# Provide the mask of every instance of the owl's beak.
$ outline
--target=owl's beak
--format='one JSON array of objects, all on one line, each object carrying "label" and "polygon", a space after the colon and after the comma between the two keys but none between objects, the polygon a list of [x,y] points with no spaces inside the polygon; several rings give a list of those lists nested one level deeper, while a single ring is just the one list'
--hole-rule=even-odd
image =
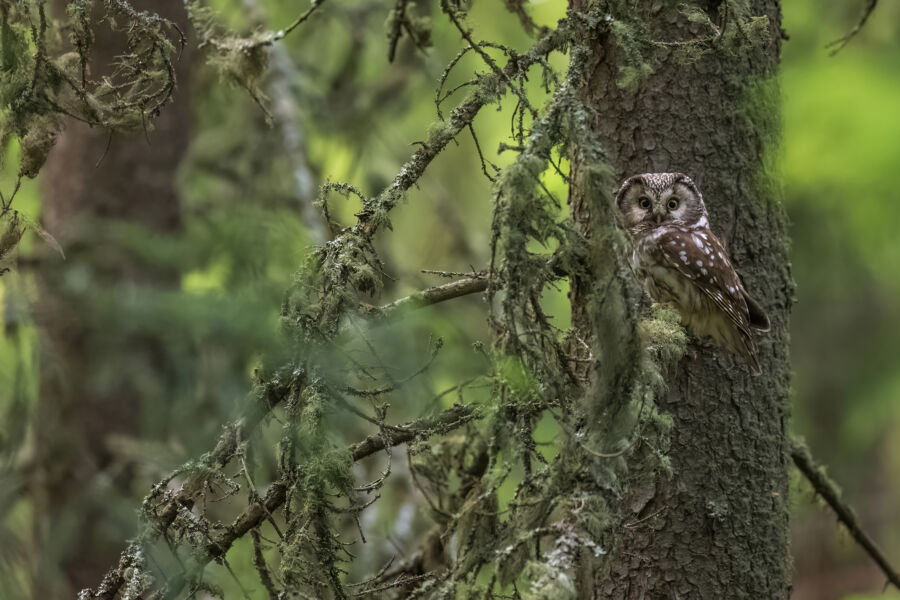
[{"label": "owl's beak", "polygon": [[662,218],[663,220],[663,215],[659,213],[656,213],[654,216],[655,221],[657,225],[661,224]]}]

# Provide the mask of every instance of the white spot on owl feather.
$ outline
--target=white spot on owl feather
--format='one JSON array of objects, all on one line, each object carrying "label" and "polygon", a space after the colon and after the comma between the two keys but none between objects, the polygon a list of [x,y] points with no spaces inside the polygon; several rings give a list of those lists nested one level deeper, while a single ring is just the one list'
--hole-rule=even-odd
[{"label": "white spot on owl feather", "polygon": [[704,264],[702,260],[698,260],[697,259],[696,264],[698,267],[703,267]]}]

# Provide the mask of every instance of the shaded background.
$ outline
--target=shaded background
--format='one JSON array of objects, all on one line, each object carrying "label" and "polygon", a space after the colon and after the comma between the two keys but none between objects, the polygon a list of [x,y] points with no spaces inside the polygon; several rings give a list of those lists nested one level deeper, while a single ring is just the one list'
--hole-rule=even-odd
[{"label": "shaded background", "polygon": [[[368,195],[384,188],[435,119],[434,87],[443,69],[461,47],[458,34],[437,14],[429,52],[420,52],[403,38],[393,64],[388,64],[384,2],[333,0],[275,50],[265,90],[272,119],[199,56],[182,57],[194,68],[177,93],[191,98],[176,130],[189,133],[184,157],[173,165],[127,175],[135,189],[113,210],[84,209],[105,219],[72,233],[74,218],[50,212],[76,194],[76,181],[91,191],[122,175],[119,161],[129,144],[143,145],[148,155],[173,153],[162,122],[150,141],[113,139],[106,157],[104,137],[77,167],[55,156],[42,181],[28,182],[16,200],[18,210],[43,220],[69,253],[65,263],[31,239],[22,246],[19,271],[0,278],[4,330],[0,342],[0,445],[4,458],[0,488],[0,589],[24,598],[38,590],[63,597],[98,578],[135,530],[137,506],[151,484],[183,462],[206,452],[250,391],[252,370],[282,349],[278,312],[285,293],[313,238],[303,208],[324,180],[351,182]],[[847,0],[824,7],[813,0],[785,0],[783,75],[784,138],[779,159],[792,228],[794,273],[798,286],[792,324],[792,353],[795,370],[792,430],[804,436],[895,565],[900,562],[900,238],[900,191],[894,176],[900,161],[900,5],[883,2],[860,35],[833,58],[823,46],[853,27],[865,3]],[[492,190],[471,137],[463,135],[435,162],[393,217],[394,232],[380,235],[378,244],[390,283],[375,301],[383,303],[444,280],[420,270],[469,271],[487,266]],[[391,416],[398,421],[455,399],[454,385],[467,380],[466,399],[477,401],[486,362],[472,343],[490,342],[482,299],[471,297],[422,311],[400,324],[367,334],[383,360],[401,376],[416,370],[437,336],[445,345],[433,367],[394,398]],[[796,599],[900,598],[895,591],[882,592],[884,579],[799,477],[795,477],[793,535]],[[371,570],[429,528],[402,460],[396,460],[392,482],[362,520],[370,546],[360,551],[359,572]],[[481,0],[470,13],[477,37],[525,48],[529,39],[502,5]],[[276,30],[295,19],[284,2],[212,2],[222,19],[240,31],[252,18]],[[474,123],[486,159],[505,165],[497,146],[508,139],[513,102],[507,99],[501,111],[481,113]],[[147,203],[161,204],[174,189],[176,217],[147,227],[133,216]],[[241,542],[229,556],[238,580],[257,595],[248,544]],[[103,397],[118,411],[100,413],[115,427],[85,434],[93,421],[85,400]],[[360,202],[334,193],[326,198],[335,221],[348,224]],[[563,14],[563,1],[532,2],[535,20],[551,24]],[[566,288],[546,297],[559,327],[568,326]],[[481,64],[467,56],[448,81],[448,89],[465,82]],[[362,424],[337,416],[334,428],[351,441],[362,436]],[[4,191],[12,185],[17,149],[10,146],[0,180]],[[76,352],[46,341],[61,331],[78,334]],[[52,473],[78,481],[47,501]],[[274,457],[263,452],[251,456],[254,472],[264,477]],[[383,465],[373,460],[360,467],[359,479],[374,478]],[[270,422],[259,447],[275,444],[280,426]],[[216,580],[230,595],[241,593],[224,571]],[[565,184],[550,176],[547,188],[564,199]],[[556,433],[548,420],[535,438],[550,441]],[[415,10],[423,20],[437,7],[425,2]],[[67,306],[48,303],[48,289]],[[534,95],[541,95],[540,81],[531,81]]]}]

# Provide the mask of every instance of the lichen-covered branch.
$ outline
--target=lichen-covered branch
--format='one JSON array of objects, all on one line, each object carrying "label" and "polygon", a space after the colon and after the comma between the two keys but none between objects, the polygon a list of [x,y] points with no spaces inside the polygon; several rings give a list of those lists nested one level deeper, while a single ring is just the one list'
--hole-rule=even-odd
[{"label": "lichen-covered branch", "polygon": [[[280,509],[286,501],[293,482],[287,481],[277,481],[272,483],[262,500],[251,504],[227,527],[206,545],[203,555],[197,559],[188,572],[169,578],[164,587],[166,597],[179,593],[188,582],[186,575],[197,574],[209,562],[224,557],[233,544]],[[394,426],[382,433],[373,435],[346,448],[350,458],[354,463],[387,448],[456,429],[475,418],[476,412],[472,406],[456,405],[435,417],[419,419],[402,425]],[[135,575],[133,571],[137,557],[141,552],[141,545],[152,541],[165,533],[171,522],[168,518],[170,512],[184,509],[184,505],[194,493],[178,493],[167,504],[178,508],[164,511],[148,536],[131,544],[123,554],[119,564],[106,575],[98,588],[83,590],[79,595],[79,600],[113,600]],[[210,459],[220,461],[234,455],[233,435],[224,435]]]},{"label": "lichen-covered branch", "polygon": [[548,54],[565,46],[569,40],[569,30],[566,22],[562,22],[558,28],[546,34],[528,51],[508,61],[499,74],[486,75],[480,86],[461,104],[451,111],[449,117],[433,130],[427,139],[402,167],[389,186],[373,199],[369,201],[357,215],[358,221],[351,230],[356,234],[370,237],[382,226],[389,223],[388,214],[400,200],[404,192],[411,188],[424,173],[428,166],[458,134],[468,127],[483,107],[497,100],[505,87],[506,81],[511,81],[527,71],[530,67],[541,62]]}]

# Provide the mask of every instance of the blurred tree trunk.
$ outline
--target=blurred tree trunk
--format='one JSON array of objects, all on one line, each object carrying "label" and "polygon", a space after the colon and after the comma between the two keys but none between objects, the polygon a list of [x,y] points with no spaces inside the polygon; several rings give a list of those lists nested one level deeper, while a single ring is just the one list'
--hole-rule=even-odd
[{"label": "blurred tree trunk", "polygon": [[[658,401],[660,410],[673,418],[669,450],[662,449],[671,461],[671,475],[661,472],[658,462],[637,451],[629,461],[625,496],[619,503],[619,525],[603,572],[595,574],[594,597],[614,599],[673,598],[726,598],[775,599],[789,596],[788,497],[789,462],[785,432],[789,378],[787,324],[792,292],[785,217],[768,167],[777,157],[779,97],[775,77],[780,51],[780,6],[776,0],[751,0],[748,4],[751,16],[768,16],[769,39],[735,48],[715,45],[695,63],[677,59],[678,45],[653,44],[651,52],[653,72],[631,90],[616,84],[627,58],[615,33],[596,41],[580,94],[596,111],[595,129],[607,151],[618,181],[638,172],[682,171],[696,180],[708,205],[713,231],[724,240],[751,293],[764,304],[772,321],[772,331],[760,339],[763,375],[755,378],[709,349],[694,345],[668,379],[668,395]],[[650,39],[664,43],[710,37],[709,25],[690,22],[675,2],[633,3],[629,19],[643,18]],[[574,187],[571,199],[575,220],[589,235],[592,225],[584,192]],[[584,303],[590,282],[573,282],[573,316],[585,333]],[[732,3],[703,2],[713,22],[721,23],[719,5],[733,12]],[[571,0],[572,9],[583,9],[589,0]],[[747,27],[730,14],[728,27]]]},{"label": "blurred tree trunk", "polygon": [[[66,262],[46,261],[39,274],[41,283],[37,314],[42,352],[36,437],[38,466],[33,488],[35,495],[35,531],[39,556],[34,569],[34,598],[74,597],[81,588],[98,583],[108,565],[116,563],[122,540],[134,534],[134,500],[128,494],[133,470],[111,451],[109,443],[116,436],[132,437],[138,432],[141,399],[164,391],[171,374],[161,340],[128,332],[128,326],[106,326],[127,294],[139,298],[142,288],[177,286],[179,273],[153,266],[115,242],[108,225],[117,222],[142,226],[156,232],[171,233],[180,227],[180,203],[175,186],[177,169],[187,147],[190,112],[187,93],[179,93],[154,122],[148,141],[143,134],[109,136],[105,131],[70,120],[51,153],[43,175],[43,217],[46,228],[56,236],[67,252]],[[90,74],[96,78],[106,74],[123,48],[124,36],[98,24]],[[189,30],[182,0],[145,0],[134,5],[175,21],[184,32]],[[176,67],[180,90],[188,88],[191,53],[187,48]],[[166,394],[156,396],[159,411],[165,411]],[[55,9],[66,10],[60,0]]]}]

